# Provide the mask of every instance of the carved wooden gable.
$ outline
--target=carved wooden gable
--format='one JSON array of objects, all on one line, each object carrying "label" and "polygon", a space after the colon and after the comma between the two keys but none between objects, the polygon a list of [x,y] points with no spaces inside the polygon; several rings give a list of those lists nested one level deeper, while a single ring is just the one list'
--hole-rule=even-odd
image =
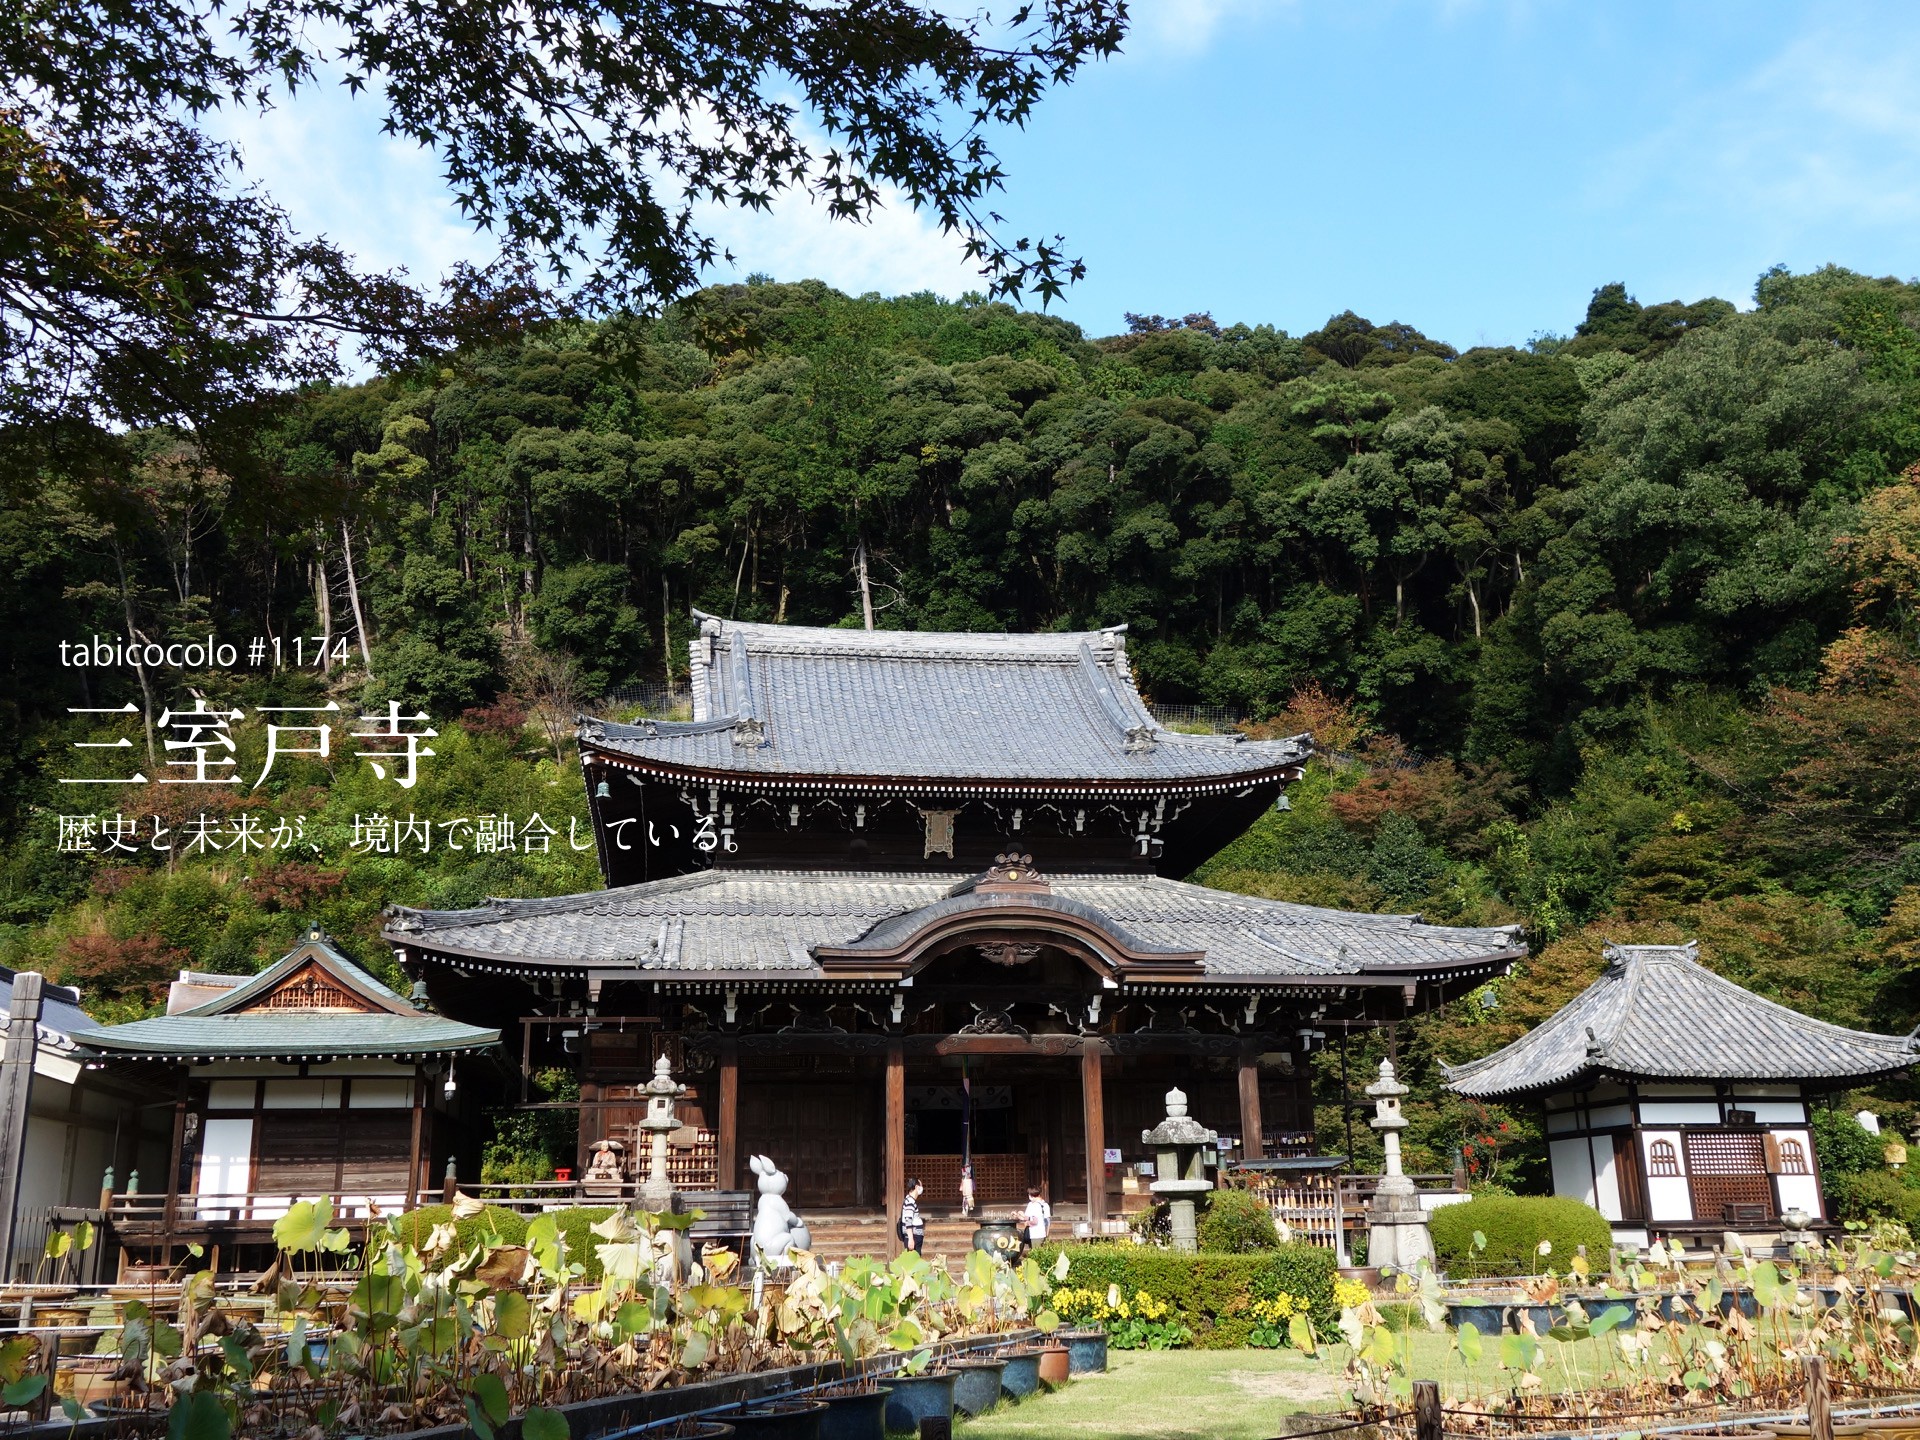
[{"label": "carved wooden gable", "polygon": [[293,970],[271,989],[255,998],[236,1013],[300,1011],[343,1013],[376,1013],[380,1008],[352,990],[317,962],[310,961]]}]

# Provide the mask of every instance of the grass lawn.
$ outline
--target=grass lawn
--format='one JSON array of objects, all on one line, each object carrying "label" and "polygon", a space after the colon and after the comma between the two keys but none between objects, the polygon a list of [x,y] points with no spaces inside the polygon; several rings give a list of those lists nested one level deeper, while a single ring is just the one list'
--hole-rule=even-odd
[{"label": "grass lawn", "polygon": [[[1292,1350],[1111,1351],[1109,1372],[1076,1380],[1063,1390],[1008,1406],[963,1425],[964,1440],[996,1440],[1001,1437],[1075,1436],[1095,1440],[1262,1440],[1279,1433],[1279,1417],[1298,1411],[1339,1409],[1345,1401],[1347,1348],[1328,1345],[1316,1359]],[[1470,1376],[1449,1349],[1450,1335],[1418,1332],[1411,1336],[1415,1376],[1439,1379],[1447,1397],[1499,1388],[1496,1336]],[[1607,1369],[1602,1340],[1571,1343],[1544,1341],[1554,1356],[1544,1371],[1549,1389],[1562,1388],[1571,1378],[1562,1365],[1581,1367],[1589,1383]]]}]

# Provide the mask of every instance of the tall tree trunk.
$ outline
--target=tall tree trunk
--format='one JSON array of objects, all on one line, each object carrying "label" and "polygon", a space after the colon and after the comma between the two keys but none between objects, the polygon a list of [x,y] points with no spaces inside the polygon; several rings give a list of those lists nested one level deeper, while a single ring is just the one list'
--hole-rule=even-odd
[{"label": "tall tree trunk", "polygon": [[343,541],[343,556],[351,606],[355,622],[359,645],[367,671],[371,676],[370,640],[357,586],[357,581],[351,549],[350,530],[344,517],[341,522]]},{"label": "tall tree trunk", "polygon": [[1477,593],[1477,588],[1469,577],[1465,583],[1466,591],[1473,617],[1473,632],[1477,640],[1482,636],[1482,623],[1481,608]]},{"label": "tall tree trunk", "polygon": [[671,692],[674,676],[674,669],[671,630],[671,607],[669,579],[664,569],[661,573],[663,658],[667,691]]},{"label": "tall tree trunk", "polygon": [[312,576],[317,614],[322,627],[323,654],[330,651],[333,625],[331,606],[330,581],[325,568],[325,531],[323,527],[317,529],[315,540],[315,553],[312,562]]},{"label": "tall tree trunk", "polygon": [[123,614],[127,638],[143,697],[143,725],[149,770],[155,770],[157,766],[152,714],[153,694],[147,670],[140,653],[141,639],[136,624],[124,556],[117,531],[111,540],[123,603]]},{"label": "tall tree trunk", "polygon": [[863,537],[856,544],[856,567],[860,592],[865,630],[871,631],[875,629],[873,608],[868,567],[867,548]]}]

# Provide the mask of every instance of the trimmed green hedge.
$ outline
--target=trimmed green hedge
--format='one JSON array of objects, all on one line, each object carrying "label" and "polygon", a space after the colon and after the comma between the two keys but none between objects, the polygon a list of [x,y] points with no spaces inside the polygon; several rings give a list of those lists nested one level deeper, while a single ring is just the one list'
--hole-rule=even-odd
[{"label": "trimmed green hedge", "polygon": [[569,1207],[553,1214],[564,1242],[567,1261],[580,1263],[584,1268],[583,1279],[589,1283],[597,1283],[604,1277],[596,1247],[608,1242],[602,1237],[592,1234],[590,1227],[607,1219],[613,1212],[613,1207]]},{"label": "trimmed green hedge", "polygon": [[1122,1243],[1037,1247],[1033,1256],[1049,1274],[1060,1252],[1069,1255],[1068,1285],[1099,1289],[1115,1284],[1128,1296],[1140,1290],[1169,1305],[1194,1336],[1193,1345],[1203,1348],[1238,1348],[1246,1345],[1253,1324],[1248,1312],[1253,1302],[1287,1294],[1310,1304],[1312,1321],[1321,1335],[1332,1335],[1340,1317],[1332,1290],[1337,1268],[1332,1250],[1294,1243],[1256,1254],[1183,1254],[1151,1246]]},{"label": "trimmed green hedge", "polygon": [[[502,1242],[512,1245],[524,1243],[525,1221],[519,1214],[501,1207],[489,1206],[478,1214],[454,1223],[458,1246],[463,1250],[478,1244],[490,1232],[498,1235]],[[400,1237],[417,1248],[425,1242],[435,1227],[453,1221],[451,1206],[444,1204],[433,1204],[420,1207],[398,1218],[395,1223]]]},{"label": "trimmed green hedge", "polygon": [[1198,1224],[1198,1241],[1201,1252],[1238,1254],[1263,1252],[1279,1248],[1281,1242],[1269,1207],[1255,1195],[1243,1190],[1217,1190],[1212,1196]]},{"label": "trimmed green hedge", "polygon": [[[1440,1266],[1455,1278],[1531,1274],[1549,1268],[1563,1272],[1583,1244],[1595,1272],[1605,1268],[1612,1240],[1611,1226],[1597,1209],[1569,1197],[1489,1196],[1437,1209],[1432,1215],[1430,1231]],[[1486,1249],[1475,1253],[1472,1241],[1476,1231],[1486,1236]],[[1542,1257],[1538,1248],[1543,1241],[1551,1244],[1551,1254]]]}]

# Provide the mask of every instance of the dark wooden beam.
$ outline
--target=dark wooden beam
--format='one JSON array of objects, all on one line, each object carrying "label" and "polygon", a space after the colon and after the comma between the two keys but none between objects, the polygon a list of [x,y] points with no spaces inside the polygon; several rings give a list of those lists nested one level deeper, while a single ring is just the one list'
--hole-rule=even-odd
[{"label": "dark wooden beam", "polygon": [[885,1080],[885,1116],[883,1146],[883,1201],[886,1212],[890,1253],[898,1249],[896,1225],[905,1193],[905,1113],[904,1052],[898,1039],[889,1042],[886,1057]]},{"label": "dark wooden beam", "polygon": [[1241,1158],[1247,1160],[1264,1158],[1263,1123],[1259,1086],[1258,1055],[1244,1053],[1240,1058],[1238,1069],[1238,1083],[1242,1136]]},{"label": "dark wooden beam", "polygon": [[23,971],[14,975],[4,1061],[0,1063],[0,1227],[0,1282],[12,1283],[12,1248],[25,1155],[31,1096],[38,1042],[37,1030],[43,1006],[43,977],[37,972]]},{"label": "dark wooden beam", "polygon": [[409,1211],[417,1206],[422,1179],[421,1171],[424,1111],[427,1104],[426,1079],[417,1062],[412,1091],[412,1108],[409,1150],[407,1204]]},{"label": "dark wooden beam", "polygon": [[1103,1051],[1090,1047],[1082,1051],[1081,1070],[1087,1177],[1087,1214],[1096,1234],[1105,1213]]},{"label": "dark wooden beam", "polygon": [[735,1188],[738,1177],[738,1105],[739,1077],[737,1048],[730,1040],[722,1043],[718,1059],[718,1090],[715,1126],[716,1187],[723,1190]]}]

